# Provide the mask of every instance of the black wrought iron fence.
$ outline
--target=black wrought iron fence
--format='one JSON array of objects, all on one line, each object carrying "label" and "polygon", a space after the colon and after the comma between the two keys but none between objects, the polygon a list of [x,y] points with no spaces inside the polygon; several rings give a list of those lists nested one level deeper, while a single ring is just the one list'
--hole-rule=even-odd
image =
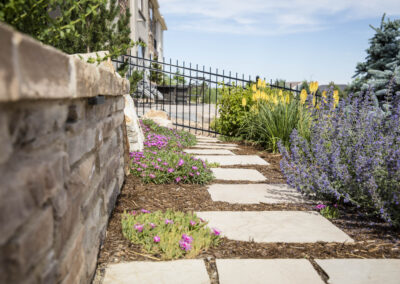
[{"label": "black wrought iron fence", "polygon": [[[189,129],[202,134],[206,133],[215,134],[219,134],[217,129],[218,107],[218,103],[221,98],[223,86],[240,86],[244,88],[257,81],[258,77],[254,79],[250,76],[241,75],[223,70],[208,68],[204,66],[194,65],[178,61],[174,62],[170,59],[169,61],[143,58],[129,55],[124,55],[113,61],[117,68],[127,68],[127,76],[134,79],[134,87],[131,91],[135,104],[137,108],[138,116],[141,116],[151,109],[166,111],[177,128]],[[284,84],[274,84],[270,79],[270,87],[290,91],[296,93],[300,92],[298,88],[294,89],[288,87]]]}]

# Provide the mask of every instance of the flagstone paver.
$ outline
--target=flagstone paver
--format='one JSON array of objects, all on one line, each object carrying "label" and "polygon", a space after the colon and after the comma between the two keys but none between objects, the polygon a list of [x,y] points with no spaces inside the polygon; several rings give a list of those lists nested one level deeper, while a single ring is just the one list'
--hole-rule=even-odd
[{"label": "flagstone paver", "polygon": [[236,146],[219,146],[219,144],[212,144],[208,145],[196,145],[191,148],[209,149],[220,149],[235,150],[240,149]]},{"label": "flagstone paver", "polygon": [[209,155],[235,155],[234,153],[229,150],[223,149],[185,149],[184,152],[192,154]]},{"label": "flagstone paver", "polygon": [[262,175],[259,171],[252,169],[240,169],[220,168],[213,168],[211,169],[215,176],[217,180],[239,181],[251,181],[256,182],[261,181],[265,181],[268,179]]},{"label": "flagstone paver", "polygon": [[322,260],[315,260],[328,275],[329,277],[328,283],[333,284],[400,284],[400,259],[326,259]]},{"label": "flagstone paver", "polygon": [[322,284],[324,283],[318,274],[313,268],[309,261],[302,259],[217,259],[216,261],[220,284],[241,284],[245,283],[258,284],[272,283],[281,284]]},{"label": "flagstone paver", "polygon": [[103,284],[130,284],[135,283],[158,284],[185,284],[190,283],[203,284],[210,283],[209,277],[203,260],[176,260],[178,261],[154,262],[134,262],[114,264],[107,267]]},{"label": "flagstone paver", "polygon": [[262,211],[258,212],[252,211],[246,212],[234,211],[219,211],[215,212],[198,212],[197,215],[209,222],[208,226],[217,228],[222,231],[223,235],[230,239],[240,241],[271,242],[304,243],[319,242],[317,241],[328,242],[354,242],[350,237],[318,213],[309,211]]},{"label": "flagstone paver", "polygon": [[285,184],[213,184],[208,187],[208,191],[210,194],[213,201],[219,201],[237,204],[250,204],[265,203],[269,204],[284,203],[303,203],[308,201],[299,193],[294,189]]},{"label": "flagstone paver", "polygon": [[266,166],[270,164],[263,159],[256,155],[241,155],[229,156],[207,155],[200,155],[195,157],[203,160],[207,160],[210,163],[217,163],[222,166],[241,165],[264,165]]},{"label": "flagstone paver", "polygon": [[196,137],[197,141],[206,142],[219,142],[221,141],[217,139],[219,138],[205,137]]},{"label": "flagstone paver", "polygon": [[237,145],[235,144],[218,143],[206,142],[200,142],[195,145],[200,146],[216,146],[214,145],[220,146],[233,147],[237,147]]}]

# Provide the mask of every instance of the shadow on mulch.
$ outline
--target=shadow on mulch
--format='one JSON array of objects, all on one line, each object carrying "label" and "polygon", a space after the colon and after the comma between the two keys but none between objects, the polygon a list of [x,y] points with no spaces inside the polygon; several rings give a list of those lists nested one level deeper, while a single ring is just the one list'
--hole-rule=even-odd
[{"label": "shadow on mulch", "polygon": [[[121,215],[124,211],[145,209],[153,211],[171,209],[187,212],[198,211],[255,211],[288,210],[313,210],[313,204],[259,204],[249,205],[231,204],[224,202],[213,202],[205,186],[186,184],[171,184],[165,185],[143,184],[137,177],[129,176],[126,180],[108,225],[106,238],[101,250],[98,262],[98,269],[102,270],[109,263],[138,260],[147,261],[158,260],[153,256],[149,256],[142,252],[140,246],[131,243],[123,237],[120,223]],[[341,218],[331,221],[356,241],[352,244],[340,243],[261,243],[237,241],[222,238],[219,246],[202,253],[197,258],[209,259],[220,258],[346,258],[400,258],[400,231],[393,229],[379,219],[366,217],[356,209],[348,207],[340,207]],[[235,150],[235,154],[257,154],[269,162],[271,166],[250,166],[245,168],[253,168],[262,172],[268,179],[266,183],[285,183],[279,168],[280,155],[263,152],[256,148],[249,146],[241,146],[241,150]],[[215,181],[221,183],[228,183],[225,181]]]}]

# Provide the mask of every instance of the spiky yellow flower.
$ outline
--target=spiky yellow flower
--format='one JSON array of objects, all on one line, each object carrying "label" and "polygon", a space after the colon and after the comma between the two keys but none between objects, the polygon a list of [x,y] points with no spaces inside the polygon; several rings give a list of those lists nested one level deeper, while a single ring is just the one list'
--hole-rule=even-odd
[{"label": "spiky yellow flower", "polygon": [[318,89],[318,83],[316,80],[315,82],[311,82],[310,85],[310,92],[312,93],[316,93],[316,92]]},{"label": "spiky yellow flower", "polygon": [[259,111],[257,105],[253,105],[250,110],[250,111],[256,113],[254,114],[258,114]]},{"label": "spiky yellow flower", "polygon": [[257,87],[260,88],[265,88],[266,86],[266,82],[264,80],[258,79],[257,83]]},{"label": "spiky yellow flower", "polygon": [[285,99],[285,103],[288,104],[290,103],[290,98],[289,94],[286,94]]},{"label": "spiky yellow flower", "polygon": [[242,106],[245,107],[247,103],[246,98],[243,97],[242,100]]},{"label": "spiky yellow flower", "polygon": [[279,102],[277,96],[273,96],[272,99],[272,101],[276,106]]},{"label": "spiky yellow flower", "polygon": [[327,103],[327,92],[325,89],[322,93],[322,98],[323,96],[324,103]]},{"label": "spiky yellow flower", "polygon": [[254,84],[252,86],[252,91],[255,92],[257,91],[257,86],[258,85]]},{"label": "spiky yellow flower", "polygon": [[281,89],[279,92],[279,97],[282,97],[283,95],[283,91]]},{"label": "spiky yellow flower", "polygon": [[339,102],[339,92],[338,90],[334,90],[333,94],[334,104],[335,108],[338,104]]},{"label": "spiky yellow flower", "polygon": [[308,95],[306,90],[304,89],[303,89],[300,94],[300,100],[301,104],[304,104],[306,101]]}]

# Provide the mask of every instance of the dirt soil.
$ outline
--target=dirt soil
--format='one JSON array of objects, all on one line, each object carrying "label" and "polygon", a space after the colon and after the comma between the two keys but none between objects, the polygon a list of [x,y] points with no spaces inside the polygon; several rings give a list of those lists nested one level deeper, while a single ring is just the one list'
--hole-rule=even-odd
[{"label": "dirt soil", "polygon": [[[212,267],[215,258],[323,258],[400,258],[400,230],[395,230],[375,217],[366,217],[364,213],[352,207],[339,206],[340,218],[331,221],[355,240],[355,243],[262,243],[235,241],[222,238],[219,246],[210,249],[204,252],[197,257],[205,260],[207,267]],[[224,202],[213,202],[207,190],[207,186],[182,184],[159,185],[149,184],[143,184],[137,177],[129,176],[126,180],[108,225],[105,241],[102,246],[98,262],[98,270],[103,271],[105,266],[110,263],[138,260],[145,261],[157,261],[158,257],[144,254],[139,246],[131,243],[123,237],[120,224],[121,214],[126,210],[139,210],[143,208],[151,211],[171,209],[187,212],[198,211],[259,211],[282,210],[314,210],[316,202],[308,204],[263,204],[247,205],[231,204]],[[267,183],[285,183],[279,168],[280,155],[264,152],[260,149],[252,146],[240,145],[240,150],[233,150],[237,154],[257,154],[272,165],[247,167],[259,170],[268,178]],[[225,180],[220,183],[227,183]]]}]

